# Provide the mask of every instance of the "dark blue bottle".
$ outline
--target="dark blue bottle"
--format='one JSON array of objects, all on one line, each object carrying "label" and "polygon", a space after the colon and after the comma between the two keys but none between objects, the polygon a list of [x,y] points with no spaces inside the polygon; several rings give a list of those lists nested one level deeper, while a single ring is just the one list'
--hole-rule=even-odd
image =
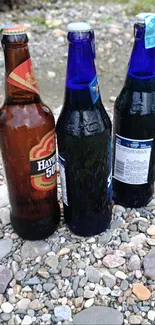
[{"label": "dark blue bottle", "polygon": [[155,47],[146,48],[146,39],[148,28],[148,26],[146,31],[146,14],[142,13],[136,16],[137,21],[134,26],[134,34],[135,38],[133,48],[130,59],[126,78],[124,86],[116,100],[114,107],[114,121],[113,144],[113,196],[115,203],[131,207],[138,207],[145,206],[151,199],[154,189],[155,155],[155,68]]},{"label": "dark blue bottle", "polygon": [[111,180],[112,176],[111,169],[111,122],[103,106],[101,99],[96,71],[94,60],[95,56],[95,50],[94,33],[89,24],[80,22],[81,23],[72,23],[68,25],[68,40],[69,44],[68,59],[66,81],[65,98],[64,103],[56,128],[58,143],[59,157],[59,161],[64,209],[64,218],[69,228],[76,234],[82,236],[91,236],[103,232],[108,226],[111,219],[112,202]]}]

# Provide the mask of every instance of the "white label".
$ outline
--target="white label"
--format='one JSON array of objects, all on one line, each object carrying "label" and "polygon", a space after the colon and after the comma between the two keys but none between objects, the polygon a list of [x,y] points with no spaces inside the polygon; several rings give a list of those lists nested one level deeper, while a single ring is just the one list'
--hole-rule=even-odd
[{"label": "white label", "polygon": [[61,181],[62,195],[62,199],[65,205],[66,204],[68,207],[67,191],[66,182],[65,167],[65,159],[63,159],[59,154],[59,160],[60,176]]},{"label": "white label", "polygon": [[124,183],[131,184],[139,185],[142,184],[146,184],[148,181],[148,176],[150,159],[153,139],[143,140],[138,140],[125,138],[120,136],[116,134],[116,148],[115,157],[114,174],[114,178]]}]

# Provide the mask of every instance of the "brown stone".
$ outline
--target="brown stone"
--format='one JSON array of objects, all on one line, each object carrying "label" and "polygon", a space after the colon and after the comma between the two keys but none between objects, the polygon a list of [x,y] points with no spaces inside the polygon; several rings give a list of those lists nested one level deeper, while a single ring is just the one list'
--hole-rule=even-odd
[{"label": "brown stone", "polygon": [[141,283],[135,283],[134,285],[133,283],[133,287],[132,291],[136,297],[140,300],[144,301],[149,299],[151,295],[150,291]]}]

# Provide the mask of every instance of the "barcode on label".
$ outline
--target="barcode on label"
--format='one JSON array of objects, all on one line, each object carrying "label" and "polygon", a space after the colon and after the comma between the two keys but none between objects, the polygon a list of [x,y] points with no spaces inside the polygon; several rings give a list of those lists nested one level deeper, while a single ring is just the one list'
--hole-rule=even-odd
[{"label": "barcode on label", "polygon": [[115,166],[115,174],[122,176],[124,175],[124,170],[125,166],[124,162],[120,161],[121,160],[116,159]]}]

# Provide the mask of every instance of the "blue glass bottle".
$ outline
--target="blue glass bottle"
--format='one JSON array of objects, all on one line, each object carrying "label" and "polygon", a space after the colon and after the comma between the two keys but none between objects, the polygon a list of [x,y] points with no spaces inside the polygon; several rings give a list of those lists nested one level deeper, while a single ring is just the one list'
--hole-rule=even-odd
[{"label": "blue glass bottle", "polygon": [[116,100],[114,107],[114,121],[113,144],[113,196],[115,203],[130,207],[138,207],[145,206],[151,200],[154,189],[155,155],[155,68],[155,47],[149,48],[145,47],[146,28],[145,19],[148,14],[142,13],[136,16],[136,22],[134,26],[134,34],[135,38],[131,56],[129,62],[127,74],[123,88]]},{"label": "blue glass bottle", "polygon": [[60,172],[62,189],[62,194],[64,209],[64,218],[69,228],[76,234],[82,236],[91,236],[100,233],[106,229],[110,223],[112,206],[111,197],[112,193],[111,188],[111,122],[103,106],[101,99],[96,71],[94,59],[95,59],[95,48],[94,33],[89,24],[84,22],[72,23],[68,25],[68,40],[69,44],[64,105],[57,123],[56,129],[58,142]]}]

